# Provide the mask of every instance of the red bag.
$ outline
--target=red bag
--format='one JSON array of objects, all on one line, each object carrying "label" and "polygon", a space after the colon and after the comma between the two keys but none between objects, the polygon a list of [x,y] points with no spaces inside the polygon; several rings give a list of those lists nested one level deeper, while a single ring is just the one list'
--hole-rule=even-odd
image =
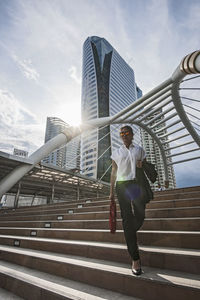
[{"label": "red bag", "polygon": [[110,230],[111,233],[114,234],[116,230],[116,218],[117,214],[116,209],[116,203],[115,201],[111,201],[110,206],[109,224]]}]

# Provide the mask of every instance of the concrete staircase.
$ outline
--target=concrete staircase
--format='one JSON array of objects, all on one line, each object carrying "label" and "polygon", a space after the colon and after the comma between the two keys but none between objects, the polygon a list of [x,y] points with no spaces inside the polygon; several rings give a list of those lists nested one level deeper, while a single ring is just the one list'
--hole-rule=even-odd
[{"label": "concrete staircase", "polygon": [[120,299],[177,300],[200,299],[200,187],[194,187],[167,191],[156,192],[154,200],[147,205],[145,222],[138,234],[142,264],[145,273],[139,277],[133,276],[130,269],[131,263],[124,240],[119,211],[118,216],[117,232],[110,235],[108,222],[109,214],[109,199],[93,199],[30,207],[22,207],[15,210],[1,209],[0,214],[0,287],[24,299],[43,299],[47,300],[56,299]]}]

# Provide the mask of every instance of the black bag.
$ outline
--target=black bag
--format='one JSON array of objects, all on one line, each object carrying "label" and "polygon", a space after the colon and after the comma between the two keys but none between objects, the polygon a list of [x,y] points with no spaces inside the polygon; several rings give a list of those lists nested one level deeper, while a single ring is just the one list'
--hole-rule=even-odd
[{"label": "black bag", "polygon": [[146,161],[145,159],[142,164],[143,169],[145,173],[149,180],[153,183],[156,181],[158,174],[156,170],[155,169],[155,165],[151,163]]}]

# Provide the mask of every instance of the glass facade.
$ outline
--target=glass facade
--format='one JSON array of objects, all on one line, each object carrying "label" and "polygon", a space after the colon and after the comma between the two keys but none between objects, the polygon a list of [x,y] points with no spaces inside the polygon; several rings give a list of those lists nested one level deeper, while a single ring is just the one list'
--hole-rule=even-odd
[{"label": "glass facade", "polygon": [[[110,116],[114,115],[133,102],[137,97],[137,93],[133,69],[129,66],[113,47],[103,38],[92,36],[93,37],[88,37],[83,46],[83,59],[82,82],[82,122],[93,119]],[[81,145],[81,170],[83,174],[98,179],[102,178],[105,181],[109,181],[110,177],[110,172],[105,173],[111,163],[110,155],[113,149],[121,145],[118,130],[119,125],[113,125],[100,129],[96,129],[89,133],[82,134]]]},{"label": "glass facade", "polygon": [[[60,133],[67,125],[65,122],[60,119],[56,117],[47,117],[46,126],[45,139],[45,143]],[[43,162],[48,163],[62,167],[63,167],[63,162],[65,158],[65,152],[64,148],[60,148],[62,149],[57,149],[53,152],[43,159]]]},{"label": "glass facade", "polygon": [[[52,164],[63,168],[70,169],[80,169],[80,138],[78,137],[74,139],[72,139],[65,147],[64,145],[54,151],[48,155],[48,156],[43,159],[43,162]],[[55,117],[47,117],[46,127],[45,138],[45,143],[57,135],[62,132],[62,130],[68,127],[69,127],[69,125],[59,118]]]}]

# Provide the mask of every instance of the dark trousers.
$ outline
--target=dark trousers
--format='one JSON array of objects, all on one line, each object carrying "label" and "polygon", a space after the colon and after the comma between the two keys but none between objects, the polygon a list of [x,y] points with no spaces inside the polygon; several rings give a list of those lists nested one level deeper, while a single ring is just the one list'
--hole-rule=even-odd
[{"label": "dark trousers", "polygon": [[142,200],[140,188],[134,180],[128,181],[117,181],[116,186],[116,190],[119,203],[120,207],[123,227],[125,238],[130,256],[131,256],[132,260],[139,260],[139,252],[137,242],[137,231],[142,225],[144,221],[145,215],[145,204]]}]

